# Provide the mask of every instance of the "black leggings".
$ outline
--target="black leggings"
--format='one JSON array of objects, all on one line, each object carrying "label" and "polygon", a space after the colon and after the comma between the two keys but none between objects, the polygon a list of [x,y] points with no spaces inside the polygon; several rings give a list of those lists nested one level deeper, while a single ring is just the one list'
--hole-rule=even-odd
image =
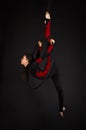
[{"label": "black leggings", "polygon": [[[44,83],[44,79],[46,79],[51,78],[54,84],[58,94],[59,100],[59,111],[63,111],[63,109],[64,97],[62,88],[60,82],[59,72],[57,67],[54,61],[51,71],[50,70],[49,75],[45,78],[42,79]],[[37,65],[38,66],[33,66],[33,68],[37,68],[39,66]],[[40,88],[38,87],[40,86],[36,87],[36,88]],[[26,69],[28,70],[28,68]],[[27,72],[28,75],[28,71]],[[41,79],[40,77],[39,79]],[[35,70],[34,71],[35,73]],[[34,75],[35,75],[35,74],[34,73]],[[27,77],[28,77],[28,76],[27,75]],[[42,84],[42,83],[41,82],[41,84]]]},{"label": "black leggings", "polygon": [[60,82],[59,73],[57,68],[58,67],[54,68],[54,71],[51,77],[52,79],[58,94],[59,100],[59,111],[63,111],[63,107],[64,97],[62,88]]},{"label": "black leggings", "polygon": [[63,111],[64,97],[63,92],[60,81],[59,71],[55,62],[54,62],[51,70],[47,78],[51,78],[54,84],[58,94],[59,102],[59,111]]}]

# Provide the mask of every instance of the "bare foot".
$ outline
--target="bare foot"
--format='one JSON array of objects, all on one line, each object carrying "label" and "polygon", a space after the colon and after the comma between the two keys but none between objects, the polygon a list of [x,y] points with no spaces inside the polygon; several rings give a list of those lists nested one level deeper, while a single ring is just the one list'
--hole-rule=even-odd
[{"label": "bare foot", "polygon": [[62,112],[60,112],[60,116],[63,117],[64,117],[64,113]]},{"label": "bare foot", "polygon": [[60,116],[63,117],[64,117],[65,106],[64,108],[63,106],[63,110],[64,111],[60,112]]}]

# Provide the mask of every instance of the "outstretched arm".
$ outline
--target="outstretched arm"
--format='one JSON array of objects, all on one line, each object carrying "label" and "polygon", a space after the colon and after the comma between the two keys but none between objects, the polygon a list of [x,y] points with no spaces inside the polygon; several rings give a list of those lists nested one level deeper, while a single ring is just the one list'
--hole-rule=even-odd
[{"label": "outstretched arm", "polygon": [[[45,13],[45,23],[44,21],[45,25],[44,35],[44,39],[45,39],[40,53],[40,56],[37,60],[36,58],[36,62],[41,63],[45,57],[46,57],[50,54],[48,53],[51,53],[53,49],[53,45],[55,42],[55,40],[54,39],[50,39],[51,31],[51,17],[49,12],[47,10]],[[47,46],[49,42],[50,46],[48,48]]]},{"label": "outstretched arm", "polygon": [[49,12],[47,10],[45,13],[45,22],[44,20],[45,26],[44,37],[49,43],[51,32],[51,17]]}]

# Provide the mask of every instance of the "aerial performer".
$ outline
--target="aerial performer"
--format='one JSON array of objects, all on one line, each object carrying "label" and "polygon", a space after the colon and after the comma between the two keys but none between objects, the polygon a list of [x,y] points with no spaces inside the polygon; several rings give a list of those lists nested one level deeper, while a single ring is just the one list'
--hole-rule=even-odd
[{"label": "aerial performer", "polygon": [[[56,64],[55,53],[55,41],[52,37],[51,39],[51,16],[48,10],[47,12],[46,10],[45,15],[45,22],[44,20],[45,26],[44,36],[43,39],[40,41],[38,41],[38,44],[36,44],[33,50],[32,54],[25,54],[21,59],[21,65],[23,65],[25,70],[26,70],[27,77],[29,84],[32,87],[30,88],[36,89],[40,87],[43,83],[46,80],[50,78],[51,78],[55,86],[56,90],[58,94],[59,100],[59,112],[62,117],[64,116],[64,109],[65,111],[64,102],[64,96],[62,88],[60,84],[59,74],[58,69]],[[41,63],[46,59],[44,58],[48,59],[46,61],[45,67],[42,70],[41,66]],[[40,83],[36,85],[36,83],[33,84],[33,82],[36,80],[36,81]],[[32,81],[31,79],[32,77]]]}]

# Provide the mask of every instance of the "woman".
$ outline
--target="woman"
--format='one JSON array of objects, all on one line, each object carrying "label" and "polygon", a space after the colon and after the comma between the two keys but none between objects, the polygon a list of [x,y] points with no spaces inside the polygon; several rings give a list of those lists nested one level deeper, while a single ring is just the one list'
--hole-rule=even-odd
[{"label": "woman", "polygon": [[[45,33],[43,42],[39,41],[34,50],[32,54],[33,55],[27,55],[29,54],[24,55],[21,60],[21,65],[22,65],[35,77],[41,80],[41,79],[43,80],[49,78],[51,78],[54,83],[56,89],[58,93],[59,99],[59,108],[60,114],[63,118],[64,114],[64,112],[63,112],[65,109],[63,105],[64,105],[64,98],[63,91],[60,84],[59,75],[58,69],[56,65],[55,57],[56,57],[54,52],[55,44],[54,46],[55,40],[51,38],[50,37],[50,33],[51,21],[51,17],[49,12],[46,12],[45,15]],[[40,63],[44,62],[43,61],[47,56],[47,61],[44,69],[42,70],[40,67]]]}]

